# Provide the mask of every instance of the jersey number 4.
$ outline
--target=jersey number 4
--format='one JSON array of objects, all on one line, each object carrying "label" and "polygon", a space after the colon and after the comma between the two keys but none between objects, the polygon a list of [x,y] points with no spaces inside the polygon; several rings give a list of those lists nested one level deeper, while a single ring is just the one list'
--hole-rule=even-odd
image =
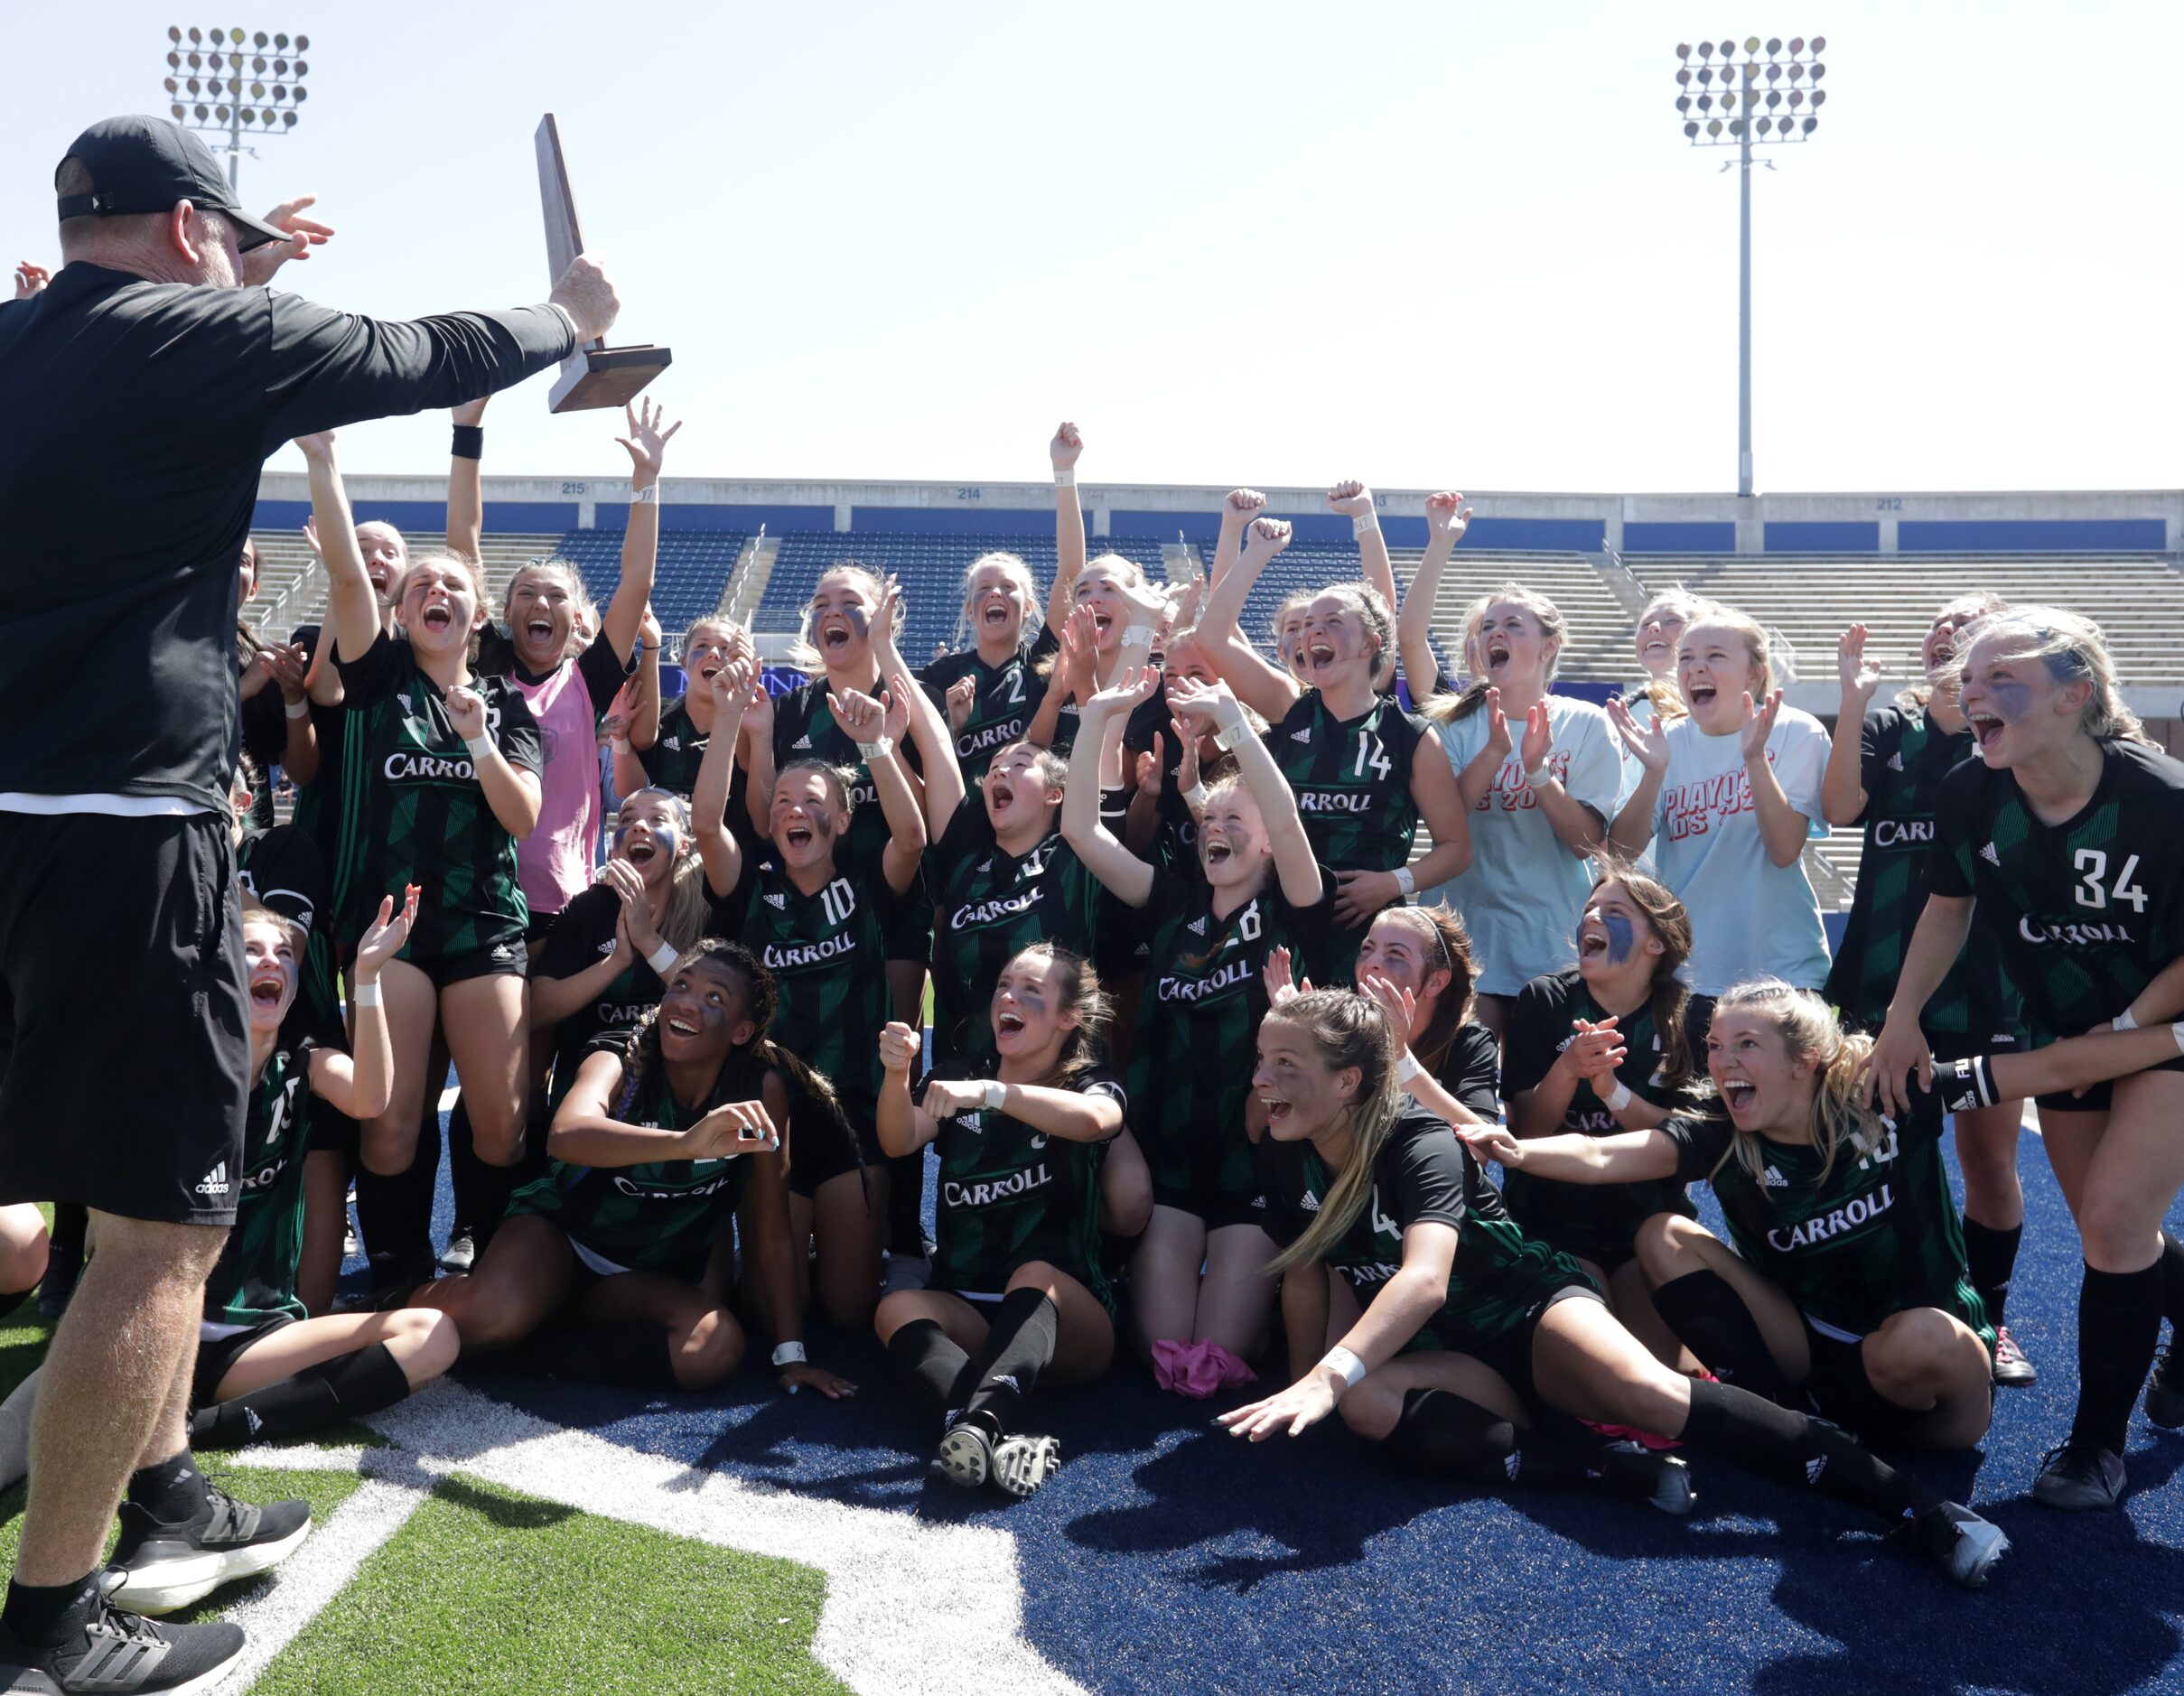
[{"label": "jersey number 4", "polygon": [[1365,731],[1359,731],[1357,759],[1352,776],[1363,778],[1369,764],[1373,772],[1385,782],[1392,772],[1392,763],[1387,758],[1380,742]]},{"label": "jersey number 4", "polygon": [[2096,910],[2104,910],[2113,903],[2118,906],[2128,905],[2134,913],[2143,914],[2148,896],[2133,880],[2141,860],[2135,853],[2126,859],[2112,888],[2103,889],[2109,857],[2104,851],[2086,849],[2076,852],[2073,867],[2079,874],[2079,881],[2072,895],[2076,905]]}]

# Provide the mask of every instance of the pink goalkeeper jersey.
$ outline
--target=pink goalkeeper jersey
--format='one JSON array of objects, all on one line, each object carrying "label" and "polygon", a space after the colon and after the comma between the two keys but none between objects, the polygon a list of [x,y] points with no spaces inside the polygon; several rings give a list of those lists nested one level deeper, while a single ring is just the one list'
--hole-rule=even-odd
[{"label": "pink goalkeeper jersey", "polygon": [[512,670],[509,680],[525,697],[538,725],[544,756],[541,812],[537,828],[518,844],[518,881],[532,917],[555,914],[591,882],[601,827],[601,799],[595,708],[578,662],[570,659],[537,685],[526,682]]}]

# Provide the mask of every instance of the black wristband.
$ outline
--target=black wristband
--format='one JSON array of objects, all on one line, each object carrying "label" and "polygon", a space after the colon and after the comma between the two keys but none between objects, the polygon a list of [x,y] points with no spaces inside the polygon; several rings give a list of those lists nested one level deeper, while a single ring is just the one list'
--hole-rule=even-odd
[{"label": "black wristband", "polygon": [[1990,1058],[1983,1055],[1974,1057],[1972,1062],[1975,1087],[1978,1093],[1980,1107],[1993,1106],[1999,1098],[1998,1089],[1993,1075]]},{"label": "black wristband", "polygon": [[478,461],[482,459],[482,427],[479,425],[454,424],[453,428],[452,457]]}]

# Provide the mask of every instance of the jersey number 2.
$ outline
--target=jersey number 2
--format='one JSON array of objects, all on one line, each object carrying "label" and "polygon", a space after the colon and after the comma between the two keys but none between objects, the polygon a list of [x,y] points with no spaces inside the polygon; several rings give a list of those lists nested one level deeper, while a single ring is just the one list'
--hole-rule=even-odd
[{"label": "jersey number 2", "polygon": [[2104,851],[2086,849],[2076,852],[2073,867],[2081,876],[2073,898],[2077,905],[2096,910],[2105,909],[2112,903],[2130,906],[2134,913],[2143,914],[2147,899],[2145,891],[2132,881],[2140,862],[2140,855],[2128,856],[2112,889],[2103,889],[2108,857]]},{"label": "jersey number 2", "polygon": [[1366,731],[1359,731],[1357,759],[1353,770],[1353,777],[1364,777],[1368,764],[1376,775],[1385,782],[1392,773],[1392,763],[1387,758],[1380,743]]}]

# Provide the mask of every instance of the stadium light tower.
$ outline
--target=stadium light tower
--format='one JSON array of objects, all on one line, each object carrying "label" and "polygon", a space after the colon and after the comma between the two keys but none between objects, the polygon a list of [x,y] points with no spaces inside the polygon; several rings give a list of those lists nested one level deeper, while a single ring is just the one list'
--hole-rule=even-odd
[{"label": "stadium light tower", "polygon": [[1677,109],[1683,119],[1683,132],[1695,147],[1737,146],[1741,190],[1739,415],[1738,494],[1747,498],[1754,492],[1751,430],[1751,172],[1753,146],[1809,141],[1817,127],[1819,107],[1828,98],[1819,85],[1826,72],[1819,56],[1826,48],[1825,37],[1761,40],[1754,35],[1740,42],[1730,40],[1678,44]]},{"label": "stadium light tower", "polygon": [[295,126],[305,91],[307,36],[260,32],[247,36],[245,30],[170,26],[165,83],[171,116],[187,126],[217,133],[225,131],[230,187],[239,191],[239,156],[257,151],[245,145],[245,134],[285,134]]}]

